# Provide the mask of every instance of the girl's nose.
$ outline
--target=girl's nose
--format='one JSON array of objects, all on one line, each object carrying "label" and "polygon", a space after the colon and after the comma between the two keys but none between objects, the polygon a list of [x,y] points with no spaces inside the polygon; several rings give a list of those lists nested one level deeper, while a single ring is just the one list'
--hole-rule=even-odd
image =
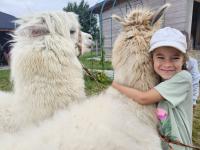
[{"label": "girl's nose", "polygon": [[165,60],[163,63],[164,66],[169,67],[173,65],[171,61],[169,60]]}]

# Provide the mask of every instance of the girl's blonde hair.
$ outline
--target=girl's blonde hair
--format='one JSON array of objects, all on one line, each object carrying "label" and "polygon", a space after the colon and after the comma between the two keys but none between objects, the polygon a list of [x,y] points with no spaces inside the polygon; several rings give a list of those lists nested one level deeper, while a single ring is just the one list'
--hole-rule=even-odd
[{"label": "girl's blonde hair", "polygon": [[188,70],[187,67],[186,63],[189,59],[189,56],[187,50],[186,53],[182,53],[184,57],[184,63],[182,67],[182,70]]}]

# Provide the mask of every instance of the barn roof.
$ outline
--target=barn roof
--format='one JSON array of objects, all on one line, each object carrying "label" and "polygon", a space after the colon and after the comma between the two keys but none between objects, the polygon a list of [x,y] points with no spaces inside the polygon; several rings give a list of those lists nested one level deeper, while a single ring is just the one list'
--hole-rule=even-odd
[{"label": "barn roof", "polygon": [[13,21],[17,19],[17,18],[11,15],[7,14],[3,12],[0,12],[0,29],[1,31],[6,30],[4,31],[8,30],[12,30],[15,29],[15,25]]}]

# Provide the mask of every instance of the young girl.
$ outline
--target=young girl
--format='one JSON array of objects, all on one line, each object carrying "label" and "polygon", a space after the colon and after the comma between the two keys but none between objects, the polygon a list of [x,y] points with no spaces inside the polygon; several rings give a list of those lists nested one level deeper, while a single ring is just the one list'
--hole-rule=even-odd
[{"label": "young girl", "polygon": [[[192,78],[189,72],[184,69],[187,58],[186,51],[187,47],[186,40],[185,36],[179,31],[173,28],[166,27],[155,32],[150,42],[150,48],[149,52],[152,54],[153,60],[153,65],[155,72],[159,75],[161,79],[161,83],[156,86],[148,91],[144,92],[132,88],[126,87],[115,82],[112,83],[112,86],[138,103],[144,105],[152,104],[157,102],[157,107],[162,109],[167,112],[171,127],[170,136],[174,138],[182,143],[190,145],[192,144],[192,89]],[[189,148],[184,147],[177,145],[172,145],[174,150],[189,150]],[[169,148],[167,143],[163,143],[163,149],[165,150]]]}]

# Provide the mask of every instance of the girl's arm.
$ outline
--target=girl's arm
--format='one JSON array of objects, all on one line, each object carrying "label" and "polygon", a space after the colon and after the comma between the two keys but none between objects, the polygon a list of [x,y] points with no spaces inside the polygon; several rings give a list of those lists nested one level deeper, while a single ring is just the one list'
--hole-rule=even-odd
[{"label": "girl's arm", "polygon": [[128,97],[132,99],[138,103],[143,105],[152,104],[160,101],[164,99],[160,94],[158,91],[153,88],[145,92],[140,91],[133,88],[130,88],[117,83],[113,81],[112,86],[116,89],[120,91],[120,92],[124,94]]}]

